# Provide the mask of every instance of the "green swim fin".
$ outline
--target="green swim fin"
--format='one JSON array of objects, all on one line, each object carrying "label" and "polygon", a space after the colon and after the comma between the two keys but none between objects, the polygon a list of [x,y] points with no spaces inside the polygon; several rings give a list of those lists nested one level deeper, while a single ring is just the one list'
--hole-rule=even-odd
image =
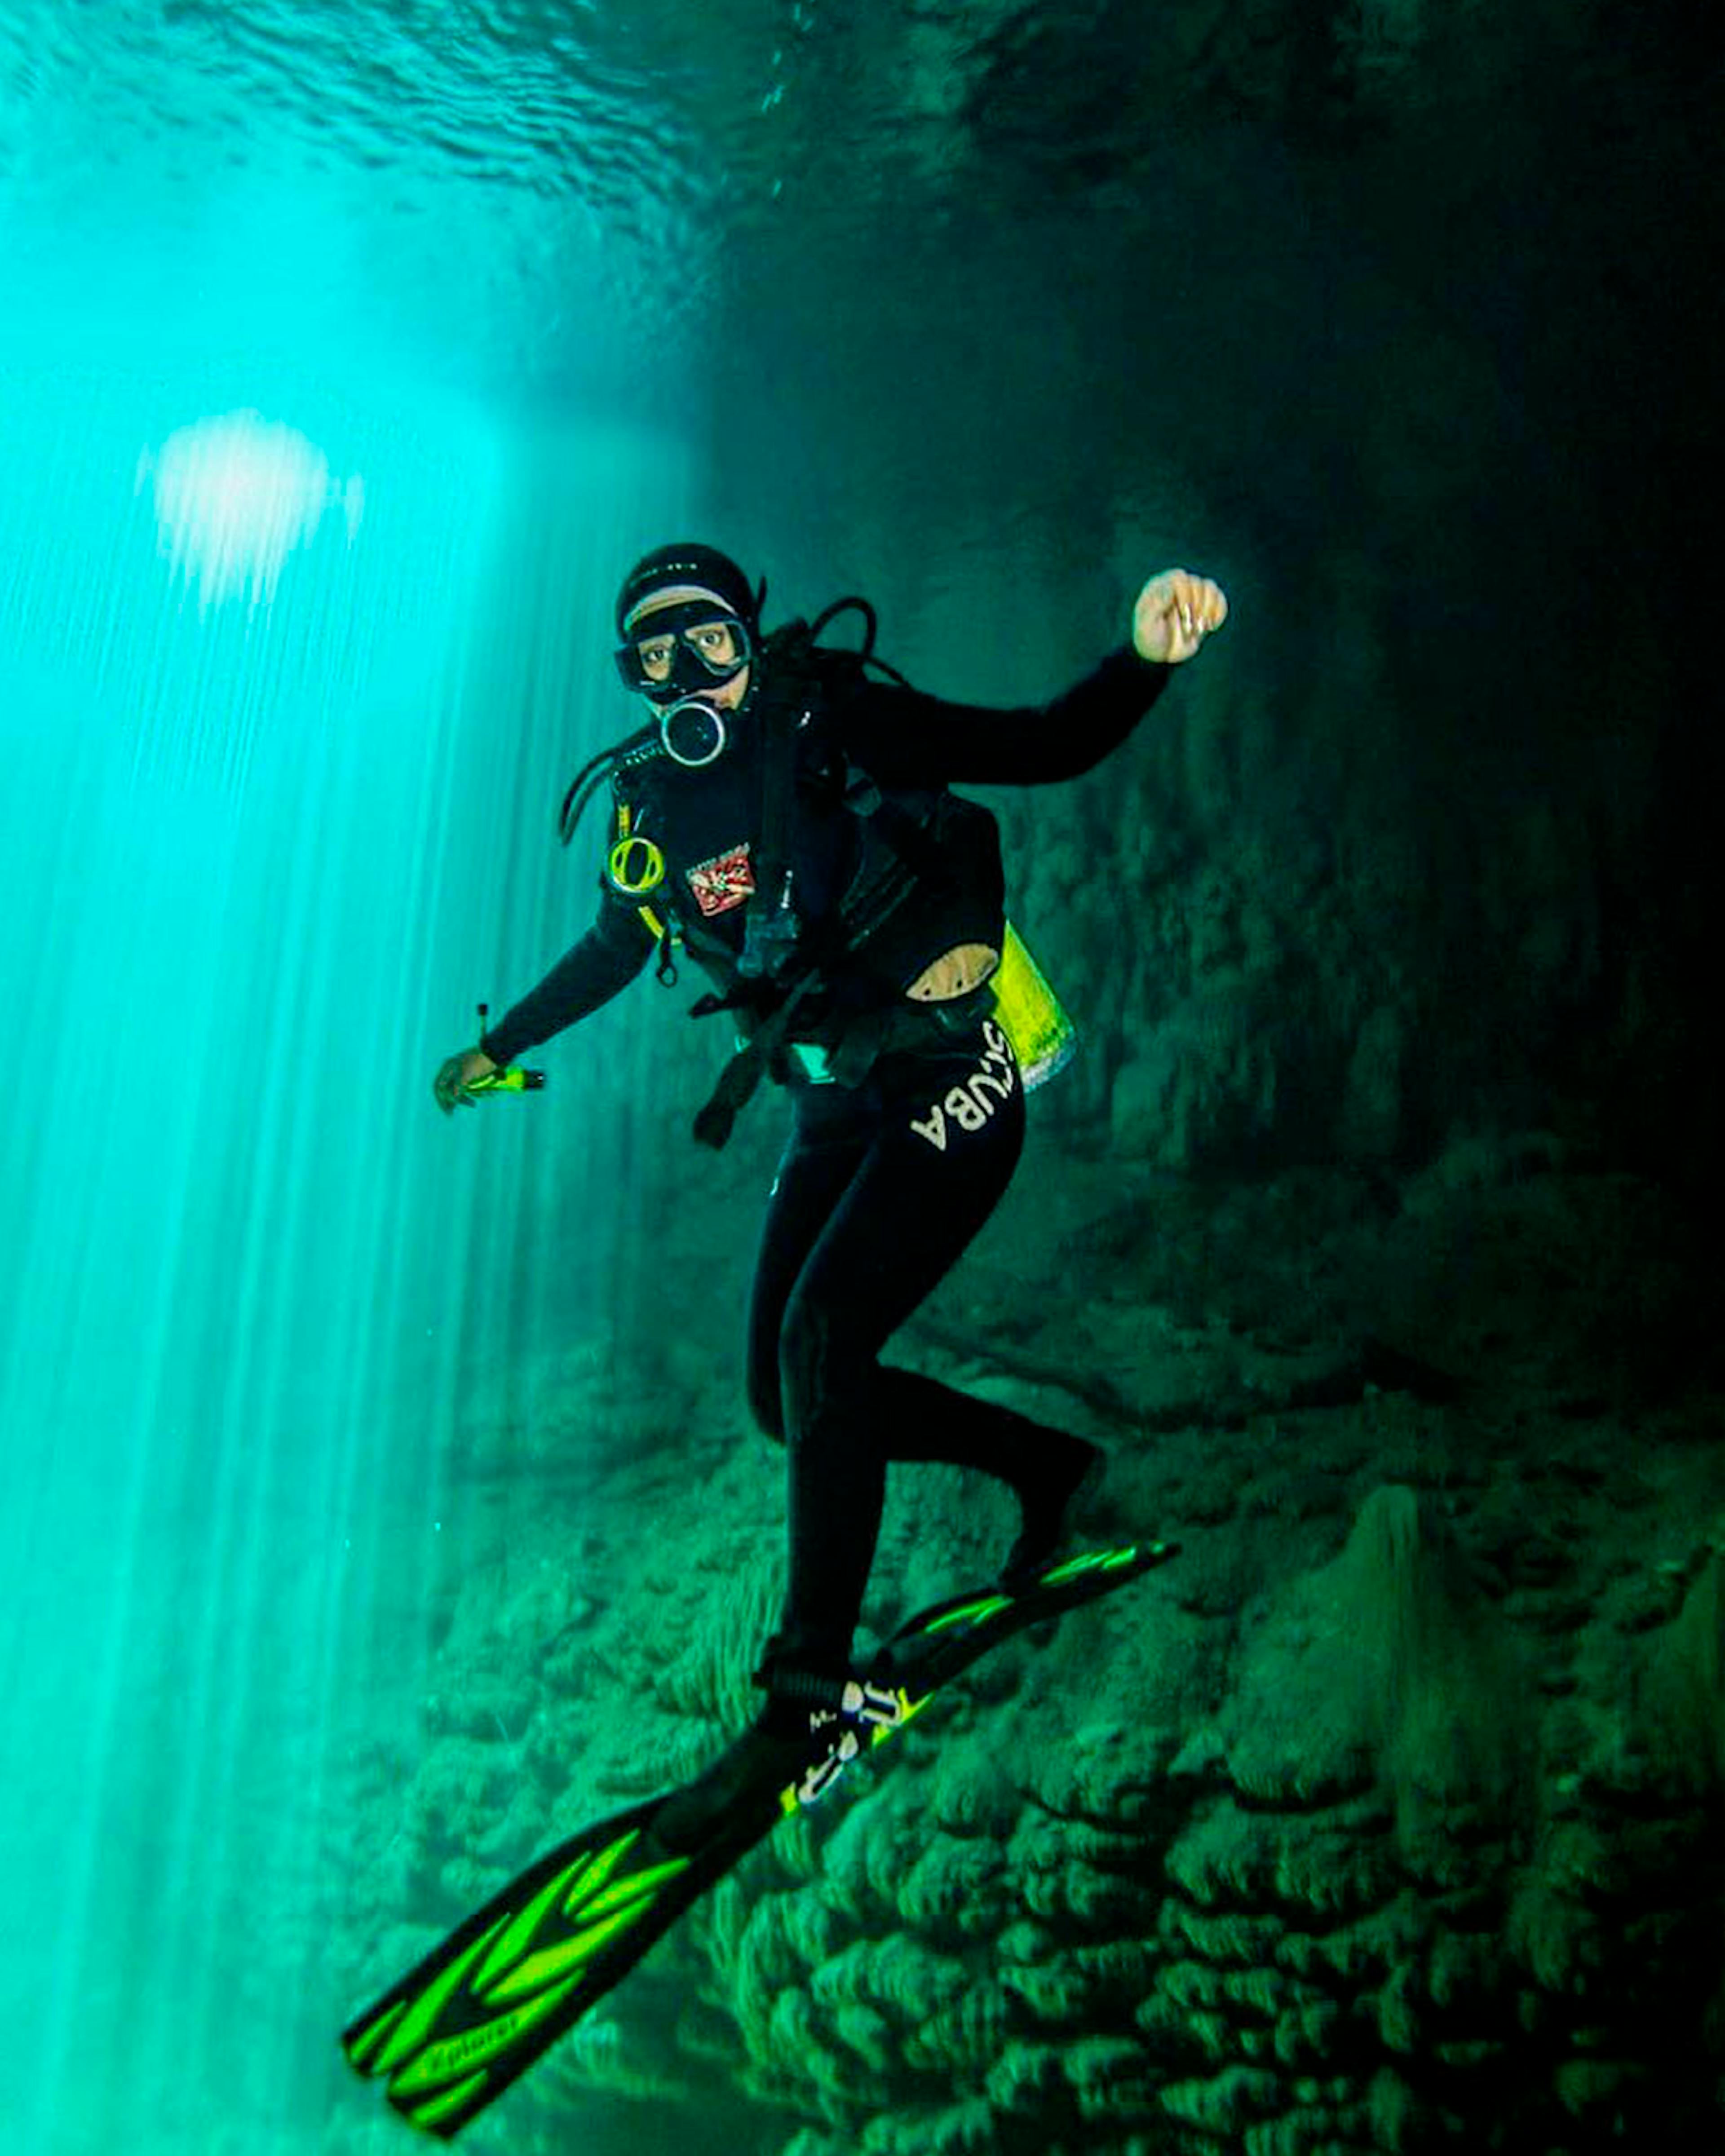
[{"label": "green swim fin", "polygon": [[[826,1744],[746,1736],[695,1781],[608,1817],[550,1850],[466,1920],[347,2028],[341,2041],[348,2061],[363,2076],[385,2079],[388,2102],[411,2125],[449,2139],[501,2094],[558,2037],[634,1968],[654,1943],[773,1828],[828,1787],[831,1776],[809,1773]],[[936,1691],[1008,1636],[1111,1593],[1173,1556],[1177,1546],[1157,1541],[1085,1553],[1049,1566],[1024,1584],[951,1597],[911,1618],[867,1664],[863,1682],[897,1702],[891,1721],[856,1727],[859,1751],[880,1745],[925,1707]],[[723,1793],[709,1811],[700,1795],[716,1788]]]}]

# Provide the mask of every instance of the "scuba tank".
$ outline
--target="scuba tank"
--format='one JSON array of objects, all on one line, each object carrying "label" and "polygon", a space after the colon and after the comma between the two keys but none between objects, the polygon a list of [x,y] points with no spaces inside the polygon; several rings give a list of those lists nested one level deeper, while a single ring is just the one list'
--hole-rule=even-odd
[{"label": "scuba tank", "polygon": [[996,996],[996,1019],[1009,1038],[1019,1065],[1022,1084],[1028,1093],[1059,1074],[1071,1061],[1078,1045],[1076,1029],[1009,919],[999,964],[988,983]]}]

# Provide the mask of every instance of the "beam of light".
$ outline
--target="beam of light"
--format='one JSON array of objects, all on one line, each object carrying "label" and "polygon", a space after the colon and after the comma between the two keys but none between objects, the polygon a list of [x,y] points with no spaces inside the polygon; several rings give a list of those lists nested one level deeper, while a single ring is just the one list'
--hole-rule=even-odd
[{"label": "beam of light", "polygon": [[9,1009],[44,1040],[52,1074],[0,1136],[15,1278],[0,1311],[0,2081],[4,2156],[79,2156],[113,2145],[321,2148],[331,2031],[376,1972],[373,1932],[415,1913],[404,1885],[376,1866],[401,1829],[400,1792],[367,1785],[370,1747],[411,1771],[444,1582],[495,1533],[539,1550],[544,1489],[519,1460],[493,1485],[450,1474],[467,1429],[529,1430],[561,1473],[581,1469],[587,1442],[558,1373],[661,1293],[660,1270],[629,1206],[634,1134],[682,1039],[651,984],[556,1050],[547,1094],[448,1124],[431,1107],[429,1076],[488,995],[496,1011],[531,984],[591,917],[597,855],[565,855],[548,828],[566,775],[634,718],[608,663],[609,593],[628,562],[667,532],[702,526],[682,445],[593,423],[527,427],[422,400],[394,379],[338,398],[304,377],[257,389],[259,404],[302,413],[327,467],[367,475],[361,543],[345,547],[341,497],[325,481],[319,529],[288,547],[274,604],[251,603],[249,573],[208,611],[172,587],[157,557],[154,490],[129,486],[139,442],[167,444],[186,412],[239,407],[201,375],[110,374],[18,359],[0,403],[0,853],[13,880],[0,927]]},{"label": "beam of light", "polygon": [[160,548],[180,578],[197,583],[204,608],[245,593],[254,607],[273,601],[287,559],[296,547],[311,546],[330,510],[341,510],[351,546],[364,512],[364,483],[358,476],[335,480],[324,454],[302,434],[251,408],[201,419],[177,429],[156,449],[146,449],[137,461],[136,485],[151,485]]}]

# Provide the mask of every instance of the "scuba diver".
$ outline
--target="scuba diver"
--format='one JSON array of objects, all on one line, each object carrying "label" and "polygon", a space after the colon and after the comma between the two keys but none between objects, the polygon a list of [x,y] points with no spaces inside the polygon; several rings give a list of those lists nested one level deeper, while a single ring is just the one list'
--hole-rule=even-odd
[{"label": "scuba diver", "polygon": [[[782,1620],[754,1676],[766,1705],[730,1760],[729,1776],[775,1771],[792,1753],[835,1764],[857,1752],[859,1729],[891,1706],[856,1679],[851,1649],[880,1527],[889,1462],[941,1462],[983,1471],[1015,1494],[1019,1527],[1000,1573],[1006,1586],[1048,1563],[1106,1456],[1089,1442],[879,1359],[882,1350],[969,1245],[1007,1188],[1024,1142],[1024,1073],[994,985],[1010,941],[995,819],[952,784],[1040,784],[1083,774],[1122,743],[1229,611],[1216,583],[1179,568],[1151,578],[1134,603],[1129,640],[1047,706],[1012,711],[966,706],[921,693],[872,656],[873,611],[859,600],[763,634],[764,588],[712,547],[680,542],[650,552],[629,571],[616,602],[617,665],[625,686],[649,706],[649,722],[587,767],[563,803],[566,841],[588,798],[608,788],[611,823],[597,919],[534,990],[435,1075],[434,1096],[444,1111],[471,1104],[520,1056],[611,999],[654,959],[668,982],[680,947],[713,983],[695,1012],[727,1016],[740,1041],[696,1128],[713,1146],[763,1077],[788,1091],[791,1131],[768,1207],[747,1322],[747,1386],[754,1419],[788,1450],[789,1569]],[[822,646],[820,629],[847,606],[867,619],[862,652]]]}]

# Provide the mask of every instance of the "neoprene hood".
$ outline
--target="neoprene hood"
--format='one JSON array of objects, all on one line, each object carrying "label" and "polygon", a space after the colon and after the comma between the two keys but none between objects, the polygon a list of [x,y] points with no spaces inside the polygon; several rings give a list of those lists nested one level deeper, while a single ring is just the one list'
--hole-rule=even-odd
[{"label": "neoprene hood", "polygon": [[687,541],[665,546],[641,557],[624,578],[616,602],[616,629],[619,640],[627,639],[632,619],[644,603],[657,593],[683,586],[709,594],[720,603],[722,611],[734,614],[753,632],[757,627],[766,584],[753,588],[738,564],[716,548]]}]

